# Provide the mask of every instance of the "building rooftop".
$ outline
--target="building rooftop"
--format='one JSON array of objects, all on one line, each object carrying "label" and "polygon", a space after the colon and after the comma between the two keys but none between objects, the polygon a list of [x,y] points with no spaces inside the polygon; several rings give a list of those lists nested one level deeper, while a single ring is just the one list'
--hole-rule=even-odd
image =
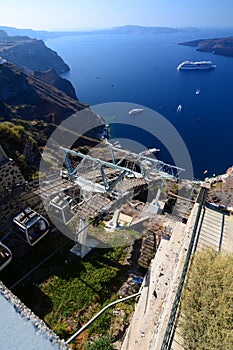
[{"label": "building rooftop", "polygon": [[7,350],[12,349],[23,350],[27,349],[34,350],[68,350],[69,348],[52,330],[48,328],[44,322],[40,319],[29,309],[13,294],[4,285],[0,280],[0,311],[1,315],[0,320],[0,350]]}]

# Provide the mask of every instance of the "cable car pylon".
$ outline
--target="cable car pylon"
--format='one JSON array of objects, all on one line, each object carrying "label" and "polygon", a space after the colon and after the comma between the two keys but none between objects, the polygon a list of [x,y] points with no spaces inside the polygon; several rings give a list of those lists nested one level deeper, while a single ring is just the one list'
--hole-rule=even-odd
[{"label": "cable car pylon", "polygon": [[[76,245],[70,250],[74,253],[82,257],[95,245],[92,238],[92,242],[88,241],[88,225],[98,219],[103,219],[108,213],[113,213],[112,219],[107,225],[115,229],[118,225],[118,220],[122,205],[132,199],[135,195],[135,191],[142,186],[146,185],[148,186],[159,180],[173,179],[177,180],[180,174],[184,169],[167,164],[145,154],[145,152],[139,154],[118,148],[113,146],[108,143],[105,154],[109,159],[105,160],[89,154],[85,154],[60,146],[60,150],[63,154],[68,176],[73,185],[79,191],[79,198],[69,200],[65,199],[66,203],[69,203],[70,210],[77,221],[76,230],[72,237]],[[163,180],[151,205],[154,214],[158,209],[158,201],[162,188]],[[64,219],[64,212],[65,208],[61,204],[60,209],[61,212],[60,217],[66,223]],[[50,207],[55,204],[53,198],[49,205]]]}]

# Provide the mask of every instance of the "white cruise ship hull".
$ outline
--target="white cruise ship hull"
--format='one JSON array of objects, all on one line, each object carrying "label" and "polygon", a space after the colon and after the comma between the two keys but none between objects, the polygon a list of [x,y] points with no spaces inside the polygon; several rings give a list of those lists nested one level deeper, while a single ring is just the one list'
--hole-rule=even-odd
[{"label": "white cruise ship hull", "polygon": [[206,67],[200,67],[195,66],[191,67],[181,67],[177,69],[182,70],[208,70],[216,68],[214,67],[216,66]]},{"label": "white cruise ship hull", "polygon": [[177,68],[177,70],[208,70],[213,69],[217,66],[210,61],[201,61],[197,62],[187,61],[183,61]]}]

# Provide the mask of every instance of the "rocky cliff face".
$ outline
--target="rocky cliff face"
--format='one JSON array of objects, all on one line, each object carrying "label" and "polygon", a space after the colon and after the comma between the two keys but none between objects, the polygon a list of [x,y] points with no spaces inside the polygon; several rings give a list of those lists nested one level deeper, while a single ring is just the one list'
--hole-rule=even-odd
[{"label": "rocky cliff face", "polygon": [[180,45],[190,46],[197,47],[197,51],[208,52],[210,52],[214,54],[217,54],[226,56],[233,57],[233,37],[228,37],[228,38],[208,39],[203,39],[180,43]]},{"label": "rocky cliff face", "polygon": [[[70,127],[64,131],[63,137],[69,136],[70,133],[69,128],[73,133],[73,122],[78,126],[76,147],[83,145],[87,145],[92,146],[99,142],[98,135],[103,131],[104,123],[103,119],[77,100],[70,97],[62,91],[33,75],[26,74],[17,67],[8,62],[0,64],[0,143],[20,168],[24,176],[28,178],[38,169],[40,157],[39,150],[43,148],[51,134],[55,129],[57,124],[72,115]],[[50,72],[47,78],[49,80],[57,75]],[[84,113],[76,113],[84,109]]]},{"label": "rocky cliff face", "polygon": [[16,105],[19,104],[35,103],[37,102],[36,95],[32,86],[29,85],[26,79],[26,75],[20,72],[17,68],[12,65],[8,64],[0,64],[0,98],[1,102],[6,102],[4,103]]},{"label": "rocky cliff face", "polygon": [[42,119],[48,122],[53,122],[58,123],[74,113],[81,110],[87,106],[68,96],[62,91],[33,75],[29,75],[21,71],[15,66],[9,63],[0,64],[0,116],[10,120],[14,117],[19,117],[27,120]]},{"label": "rocky cliff face", "polygon": [[213,203],[232,207],[233,205],[233,166],[227,170],[225,174],[217,176],[217,177],[212,179],[212,183],[211,188],[208,193],[208,201]]},{"label": "rocky cliff face", "polygon": [[76,93],[74,88],[72,84],[67,80],[59,76],[54,69],[49,69],[48,71],[44,72],[35,72],[34,75],[40,79],[52,85],[58,89],[64,92],[70,97],[74,99],[77,99]]},{"label": "rocky cliff face", "polygon": [[58,74],[63,73],[69,70],[69,67],[56,52],[50,49],[46,46],[42,40],[31,39],[31,38],[24,36],[8,36],[4,31],[0,31],[0,56],[10,62],[16,65],[25,71],[31,73],[35,71],[46,71],[49,69],[54,69]]}]

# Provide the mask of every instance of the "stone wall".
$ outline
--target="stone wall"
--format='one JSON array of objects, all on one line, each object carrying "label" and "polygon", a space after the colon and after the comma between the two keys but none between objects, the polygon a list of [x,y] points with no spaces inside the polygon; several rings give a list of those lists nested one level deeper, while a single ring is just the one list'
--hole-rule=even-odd
[{"label": "stone wall", "polygon": [[14,161],[8,158],[8,160],[6,160],[0,163],[0,192],[3,193],[12,189],[25,183],[25,180],[23,176],[18,168],[14,162]]},{"label": "stone wall", "polygon": [[25,180],[19,169],[12,159],[8,158],[3,150],[0,145],[0,228],[1,232],[8,228],[12,225],[12,220],[18,213],[24,209],[29,206],[33,208],[37,208],[40,207],[40,211],[44,209],[39,195],[37,190],[39,183],[35,183],[30,184],[30,190],[26,184]]}]

